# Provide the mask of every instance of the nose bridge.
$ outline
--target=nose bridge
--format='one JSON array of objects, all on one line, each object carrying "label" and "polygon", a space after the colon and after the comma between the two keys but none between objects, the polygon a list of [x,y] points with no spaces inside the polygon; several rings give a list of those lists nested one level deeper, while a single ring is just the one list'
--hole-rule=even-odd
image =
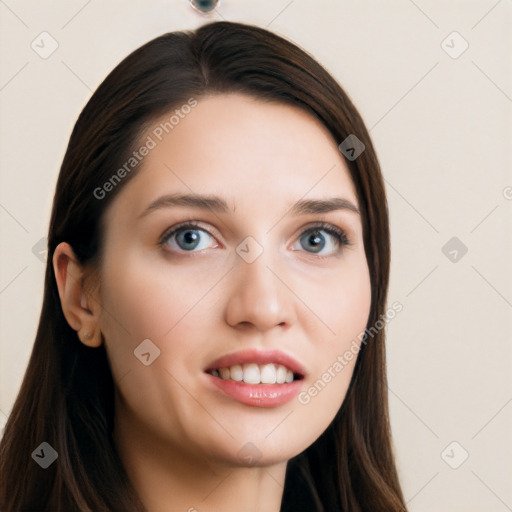
[{"label": "nose bridge", "polygon": [[[237,250],[239,256],[233,274],[233,283],[227,303],[226,316],[227,322],[233,326],[240,324],[252,324],[259,330],[264,330],[290,322],[292,310],[291,298],[285,287],[270,269],[273,267],[274,255],[270,248],[263,249],[260,245],[259,254],[255,255],[257,250],[252,241],[248,240],[246,245],[243,241]],[[251,258],[244,257],[252,252]]]}]

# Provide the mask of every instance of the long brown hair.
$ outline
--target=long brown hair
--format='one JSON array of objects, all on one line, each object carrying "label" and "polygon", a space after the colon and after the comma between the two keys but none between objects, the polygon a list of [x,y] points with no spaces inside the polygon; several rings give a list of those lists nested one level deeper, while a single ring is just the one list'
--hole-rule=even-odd
[{"label": "long brown hair", "polygon": [[[51,259],[58,243],[68,242],[83,265],[95,269],[101,264],[103,212],[137,170],[130,173],[101,201],[93,192],[106,183],[140,143],[144,127],[172,109],[207,94],[241,92],[262,100],[296,105],[320,119],[338,144],[354,133],[366,147],[357,159],[345,158],[361,209],[365,250],[370,271],[372,298],[368,327],[375,325],[385,312],[390,262],[388,215],[382,175],[369,135],[357,110],[333,77],[307,53],[288,41],[259,27],[221,21],[201,27],[195,31],[169,33],[154,39],[129,55],[107,76],[82,111],[73,130],[58,178],[50,223],[43,304],[34,346],[23,383],[5,428],[0,447],[0,509],[4,512],[37,511],[54,512],[140,512],[144,510],[118,456],[113,437],[114,383],[104,347],[90,348],[81,343],[63,315]],[[406,509],[395,467],[388,416],[384,331],[380,331],[363,341],[345,401],[329,427],[315,443],[288,463],[281,512],[397,511]],[[43,441],[49,443],[58,453],[57,462],[43,470],[30,456]]]}]

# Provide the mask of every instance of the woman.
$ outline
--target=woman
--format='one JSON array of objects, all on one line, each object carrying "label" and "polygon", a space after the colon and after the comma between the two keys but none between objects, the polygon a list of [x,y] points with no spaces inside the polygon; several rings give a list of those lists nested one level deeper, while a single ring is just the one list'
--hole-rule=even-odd
[{"label": "woman", "polygon": [[335,80],[312,58],[291,43],[260,28],[222,21],[191,31],[165,34],[133,52],[112,71],[86,105],[73,130],[58,180],[49,231],[44,303],[31,360],[1,443],[0,502],[1,511],[159,512],[190,511],[406,511],[395,467],[388,416],[383,323],[389,274],[388,216],[382,176],[369,136],[357,111]]}]

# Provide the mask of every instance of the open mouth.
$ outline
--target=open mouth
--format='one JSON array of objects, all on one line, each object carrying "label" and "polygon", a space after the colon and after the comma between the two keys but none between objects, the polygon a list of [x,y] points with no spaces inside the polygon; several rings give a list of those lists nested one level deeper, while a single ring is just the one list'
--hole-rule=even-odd
[{"label": "open mouth", "polygon": [[223,380],[229,380],[237,382],[243,382],[249,384],[284,384],[303,379],[303,374],[295,373],[284,365],[271,363],[263,364],[248,363],[244,364],[237,364],[227,367],[214,368],[206,370],[206,373]]}]

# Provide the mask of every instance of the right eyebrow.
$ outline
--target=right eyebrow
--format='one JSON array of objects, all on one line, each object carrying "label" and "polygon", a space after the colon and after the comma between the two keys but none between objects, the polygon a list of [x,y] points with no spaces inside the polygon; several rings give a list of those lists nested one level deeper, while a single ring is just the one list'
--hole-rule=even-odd
[{"label": "right eyebrow", "polygon": [[209,210],[220,213],[226,213],[229,209],[226,201],[218,196],[208,195],[186,194],[172,194],[162,196],[151,202],[139,216],[139,218],[143,217],[156,210],[163,208],[168,208],[178,206],[186,206],[205,210]]}]

